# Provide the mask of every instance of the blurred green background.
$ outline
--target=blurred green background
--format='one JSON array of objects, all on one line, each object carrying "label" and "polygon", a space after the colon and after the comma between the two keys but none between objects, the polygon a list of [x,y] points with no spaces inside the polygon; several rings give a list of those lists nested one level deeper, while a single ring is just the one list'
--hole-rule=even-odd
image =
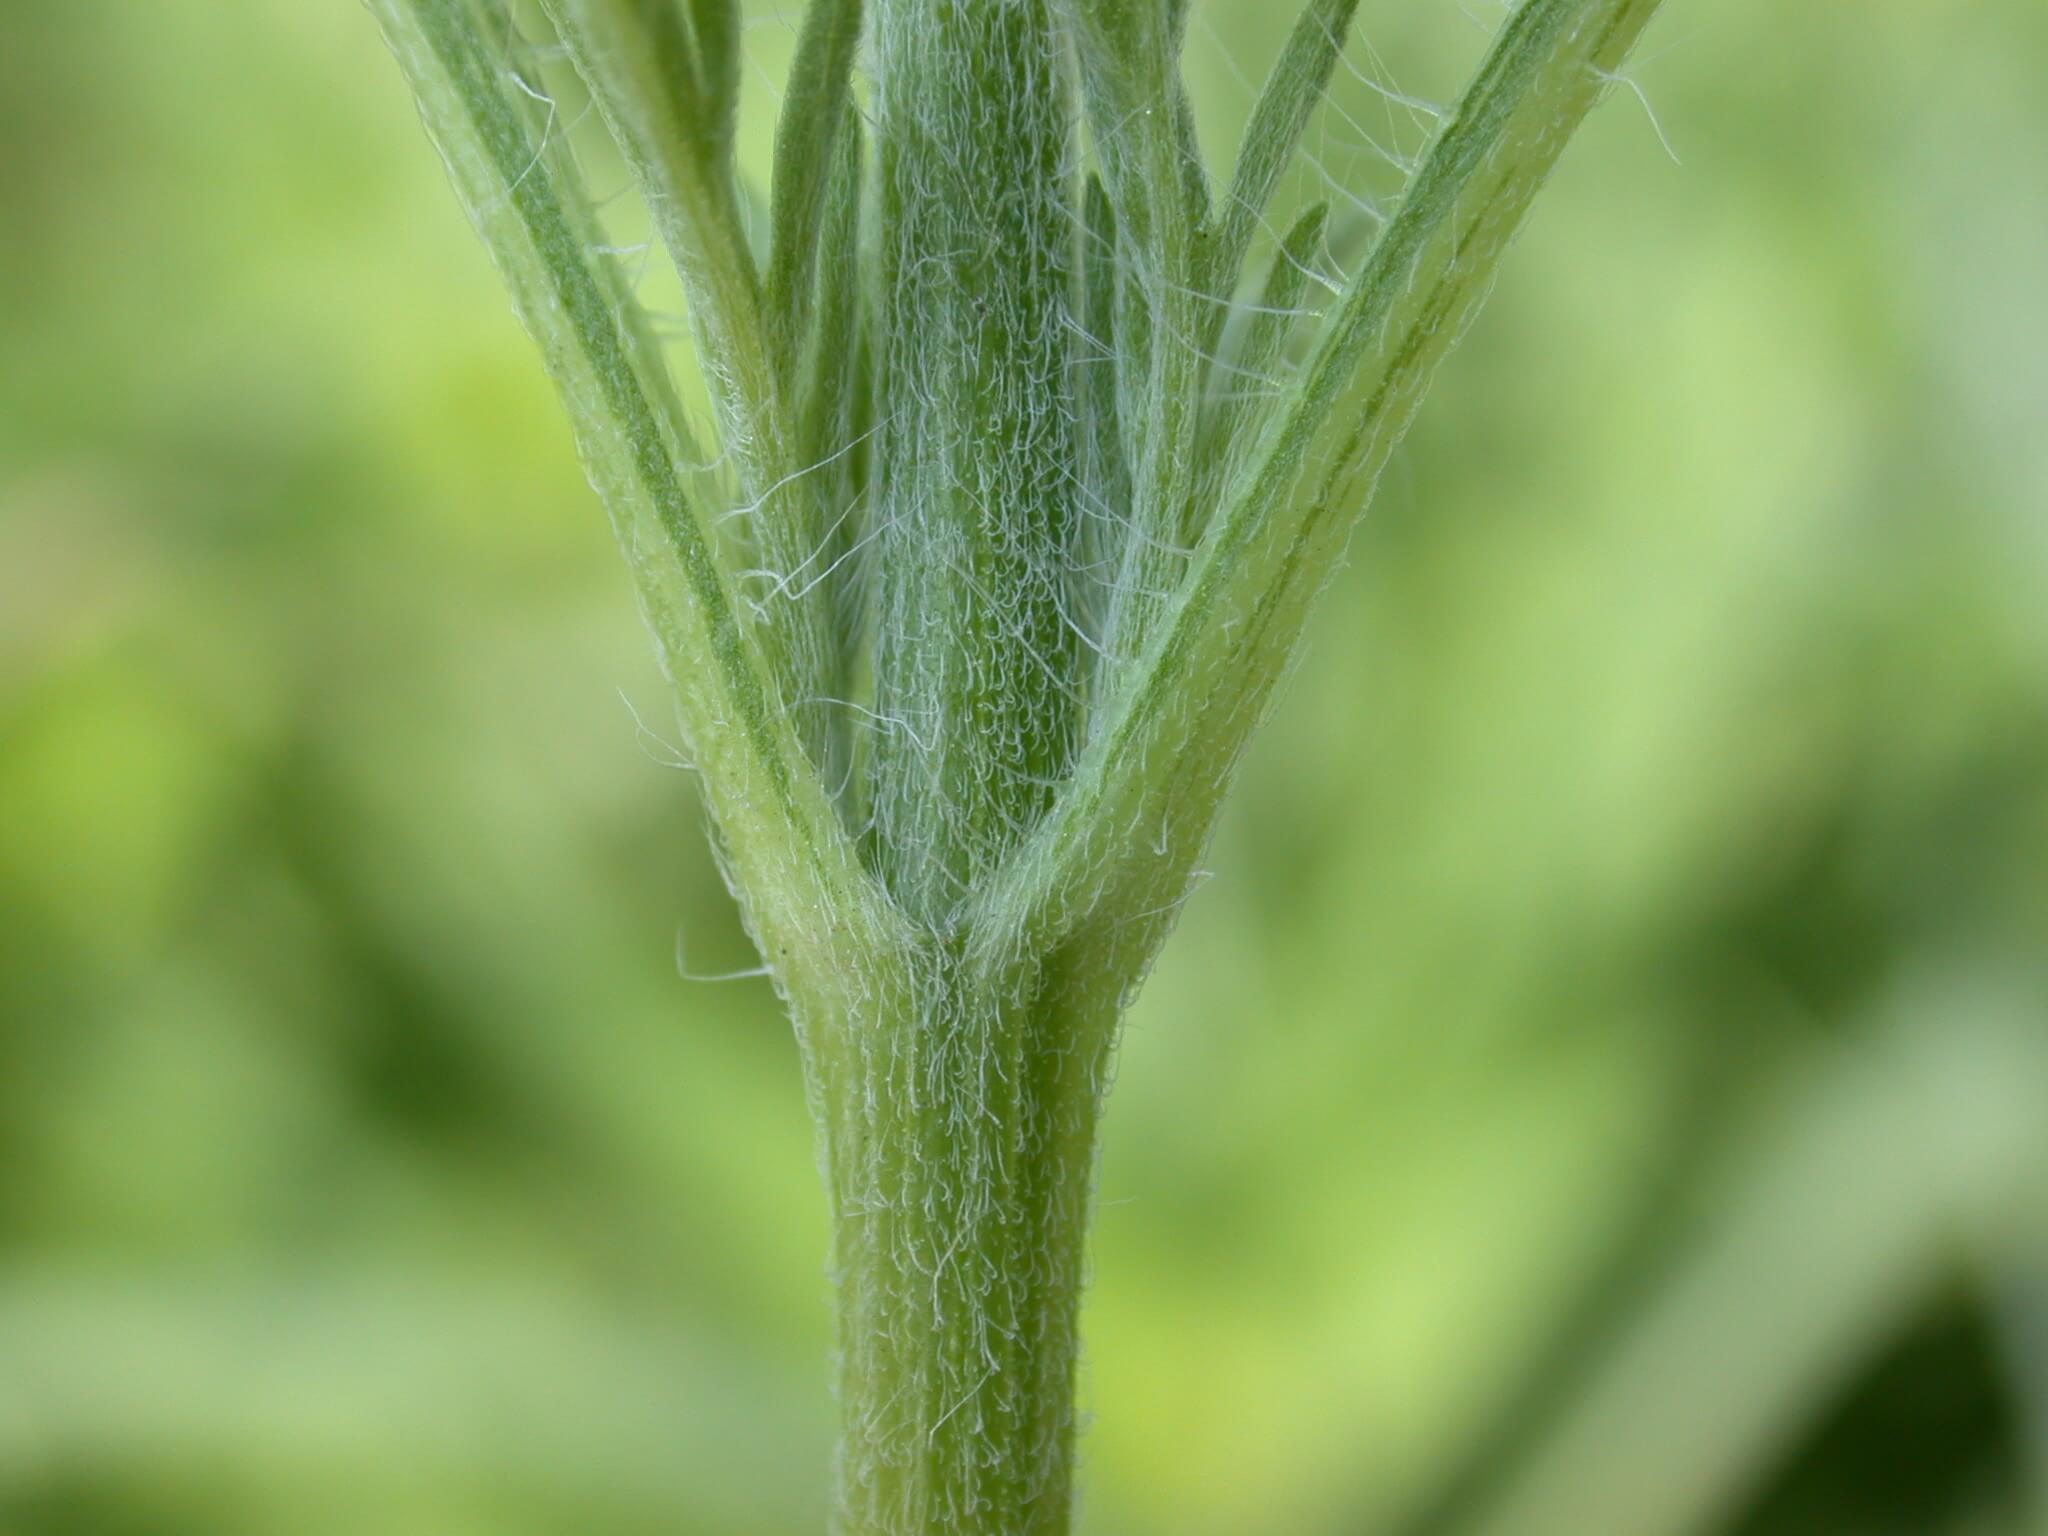
[{"label": "blurred green background", "polygon": [[[1084,1531],[1104,1536],[1630,1536],[2048,1532],[2048,8],[2037,0],[1671,1],[1633,80],[1593,119],[1383,487],[1275,721],[1252,754],[1199,895],[1130,1023],[1106,1133],[1087,1333]],[[753,963],[710,860],[623,575],[546,386],[362,9],[344,0],[141,5],[10,4],[0,54],[0,1523],[5,1536],[784,1534],[822,1529],[831,1427],[824,1215],[791,1040],[762,984],[683,981]],[[1188,64],[1209,144],[1228,150],[1286,8],[1208,0]],[[1362,26],[1403,86],[1443,99],[1480,49],[1491,8],[1366,0]],[[755,24],[747,157],[758,172],[789,19]],[[1337,121],[1323,163],[1346,176],[1358,141]],[[1345,81],[1354,128],[1385,106]]]}]

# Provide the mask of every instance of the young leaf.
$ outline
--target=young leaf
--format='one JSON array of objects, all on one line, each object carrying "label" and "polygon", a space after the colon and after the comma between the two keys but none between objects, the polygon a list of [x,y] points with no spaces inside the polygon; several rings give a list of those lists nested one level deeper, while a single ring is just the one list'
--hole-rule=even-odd
[{"label": "young leaf", "polygon": [[1293,162],[1308,123],[1322,99],[1352,23],[1359,0],[1308,0],[1263,88],[1246,127],[1230,184],[1224,193],[1205,250],[1205,282],[1212,291],[1226,295],[1236,287],[1250,246],[1284,170]]},{"label": "young leaf", "polygon": [[[1201,436],[1211,474],[1205,483],[1220,491],[1231,469],[1240,462],[1255,428],[1264,418],[1266,404],[1282,395],[1285,385],[1276,375],[1289,339],[1294,335],[1328,225],[1328,203],[1315,203],[1289,228],[1273,255],[1267,276],[1256,302],[1245,314],[1243,328],[1229,359],[1212,365],[1214,382]],[[1184,537],[1192,541],[1202,530],[1198,523],[1185,529]],[[1206,509],[1206,498],[1194,503],[1197,513]]]},{"label": "young leaf", "polygon": [[[741,23],[737,0],[689,0],[690,22],[695,41],[697,71],[703,102],[701,110],[709,150],[722,162],[730,162],[739,91]],[[674,4],[676,0],[648,0],[660,6]]]},{"label": "young leaf", "polygon": [[771,194],[771,237],[766,300],[771,336],[785,377],[802,353],[804,327],[812,304],[811,275],[815,269],[820,223],[832,176],[841,173],[835,145],[853,116],[849,79],[861,31],[861,0],[814,0],[806,14],[777,126]]},{"label": "young leaf", "polygon": [[[679,32],[668,0],[542,0],[638,183],[683,282],[701,362],[717,413],[721,443],[737,472],[744,533],[751,534],[761,574],[752,597],[782,696],[794,706],[818,698],[837,671],[830,627],[823,605],[793,600],[816,548],[809,542],[817,523],[804,463],[794,453],[788,408],[763,311],[760,281],[743,227],[732,177],[723,157],[707,151],[702,132],[703,104],[678,96],[674,83],[692,62],[677,56]],[[825,757],[823,712],[806,708],[799,715],[804,744],[814,763]],[[699,10],[715,22],[717,6]]]},{"label": "young leaf", "polygon": [[1118,254],[1119,230],[1115,212],[1099,175],[1091,171],[1086,180],[1081,238],[1082,295],[1079,345],[1075,365],[1080,380],[1075,392],[1081,421],[1080,499],[1070,585],[1074,624],[1092,639],[1105,631],[1113,582],[1130,513],[1131,486],[1124,418],[1127,371],[1124,367],[1126,326],[1118,314],[1122,277]]},{"label": "young leaf", "polygon": [[736,597],[732,575],[679,466],[699,461],[655,343],[615,259],[603,252],[603,233],[531,65],[512,51],[514,31],[501,0],[371,0],[372,9],[413,90],[421,115],[562,396],[585,467],[611,518],[680,704],[686,736],[757,932],[791,937],[789,984],[800,990],[847,957],[850,934],[869,931],[879,907],[806,761]]},{"label": "young leaf", "polygon": [[1199,252],[1208,201],[1178,61],[1185,6],[1110,0],[1063,0],[1079,56],[1085,110],[1095,154],[1122,227],[1129,264],[1119,345],[1130,349],[1123,414],[1132,482],[1131,506],[1103,645],[1113,656],[1126,661],[1140,651],[1165,596],[1178,581],[1184,556],[1176,540],[1192,490],[1204,337],[1215,298],[1203,288]]},{"label": "young leaf", "polygon": [[[825,695],[834,700],[854,699],[861,691],[856,681],[874,608],[873,567],[866,519],[872,440],[872,379],[861,222],[864,149],[861,119],[846,103],[847,121],[834,146],[837,163],[829,177],[818,232],[812,323],[806,327],[806,347],[800,366],[801,410],[797,448],[806,463],[814,464],[812,558],[798,589],[817,588],[834,632],[834,674]],[[851,764],[858,741],[844,707],[831,707],[826,726],[826,760],[820,765],[827,784],[856,786]],[[843,792],[840,806],[850,826],[859,822],[859,807]]]},{"label": "young leaf", "polygon": [[[1428,375],[1482,299],[1510,237],[1579,122],[1601,96],[1659,0],[1528,0],[1507,22],[1404,194],[1401,204],[1231,488],[1131,680],[1099,724],[1059,804],[984,903],[983,919],[1008,947],[1059,943],[1098,909],[1171,914],[1238,756],[1292,654],[1311,599],[1330,569],[1361,490],[1368,489],[1411,418]],[[1117,964],[1142,966],[1166,919],[1121,939]],[[1295,485],[1312,456],[1329,464],[1315,495],[1297,498]],[[1365,388],[1362,409],[1324,431],[1355,380]]]}]

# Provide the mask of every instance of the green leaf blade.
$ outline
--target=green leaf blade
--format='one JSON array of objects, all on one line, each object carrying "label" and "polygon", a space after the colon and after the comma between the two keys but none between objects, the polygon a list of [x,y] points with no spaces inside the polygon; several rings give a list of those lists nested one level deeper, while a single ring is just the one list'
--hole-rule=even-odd
[{"label": "green leaf blade", "polygon": [[715,407],[719,439],[737,477],[737,522],[752,542],[758,572],[747,595],[762,624],[763,646],[782,696],[797,708],[805,752],[815,765],[829,757],[829,713],[812,703],[825,695],[841,669],[825,605],[797,598],[817,547],[811,540],[818,524],[812,470],[795,452],[795,404],[785,386],[727,158],[706,144],[699,119],[703,103],[680,100],[671,86],[680,69],[671,0],[542,0],[624,156],[683,282],[699,359]]},{"label": "green leaf blade", "polygon": [[1358,0],[1308,0],[1264,85],[1245,128],[1232,178],[1222,197],[1205,250],[1205,280],[1215,292],[1227,294],[1236,288],[1248,253],[1285,169],[1295,158],[1307,126],[1324,97],[1357,10]]},{"label": "green leaf blade", "polygon": [[804,329],[811,309],[821,221],[835,178],[846,175],[836,149],[840,137],[852,131],[851,75],[862,27],[862,0],[813,0],[806,14],[776,130],[771,198],[771,238],[766,297],[771,334],[785,377],[793,370],[804,345]]},{"label": "green leaf blade", "polygon": [[[1241,465],[1270,402],[1283,396],[1287,383],[1278,375],[1289,342],[1310,315],[1305,307],[1311,284],[1328,282],[1315,269],[1328,230],[1329,204],[1320,201],[1303,212],[1284,234],[1272,257],[1266,279],[1254,303],[1243,314],[1242,335],[1212,367],[1212,384],[1202,434],[1206,458],[1205,492],[1220,496],[1233,471]],[[1191,542],[1205,531],[1201,523],[1192,523],[1183,534]],[[1197,517],[1208,509],[1208,495],[1194,503]]]},{"label": "green leaf blade", "polygon": [[[711,153],[729,163],[732,152],[740,83],[742,21],[737,0],[688,0],[691,29],[694,37],[698,79],[703,97],[702,116]],[[657,0],[657,4],[673,4],[675,0]]]},{"label": "green leaf blade", "polygon": [[[1411,417],[1431,372],[1475,311],[1534,194],[1652,16],[1660,0],[1528,0],[1506,24],[1409,185],[1400,206],[1286,398],[1269,420],[1134,674],[1109,707],[1056,810],[985,906],[989,929],[1048,944],[1099,909],[1170,913],[1179,901],[1238,758],[1295,650],[1310,602],[1332,567],[1360,491],[1367,492]],[[1136,927],[1118,963],[1141,968],[1164,929]],[[1362,409],[1338,423],[1330,415],[1356,380],[1365,383]],[[1297,497],[1296,484],[1313,456],[1329,463],[1313,495]]]},{"label": "green leaf blade", "polygon": [[535,78],[507,49],[514,32],[498,0],[371,0],[372,9],[414,90],[421,115],[563,399],[586,471],[607,510],[679,702],[686,738],[759,934],[805,934],[805,944],[788,944],[787,983],[801,990],[813,962],[844,963],[887,925],[798,742],[735,593],[734,576],[690,489],[684,468],[697,455],[655,344],[614,258],[602,252],[602,231]]}]

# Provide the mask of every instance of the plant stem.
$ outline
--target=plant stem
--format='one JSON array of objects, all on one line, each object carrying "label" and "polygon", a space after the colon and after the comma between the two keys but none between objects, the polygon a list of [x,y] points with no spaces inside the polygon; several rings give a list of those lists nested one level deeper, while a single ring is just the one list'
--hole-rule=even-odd
[{"label": "plant stem", "polygon": [[[732,483],[696,447],[648,318],[637,305],[508,0],[370,0],[456,183],[558,385],[656,631],[742,912],[798,1028],[832,1189],[841,1353],[838,1524],[845,1536],[1064,1536],[1070,1520],[1075,1334],[1096,1115],[1113,1028],[1185,900],[1233,768],[1296,648],[1310,603],[1440,360],[1472,317],[1534,195],[1660,0],[1521,0],[1433,140],[1374,246],[1309,341],[1305,362],[1219,433],[1199,430],[1213,369],[1260,377],[1285,356],[1300,297],[1295,277],[1272,289],[1270,335],[1232,360],[1215,353],[1251,236],[1341,51],[1349,0],[1313,0],[1265,94],[1223,206],[1213,208],[1177,63],[1185,7],[1159,0],[813,0],[778,140],[779,183],[765,288],[732,189],[735,0],[545,0],[677,261]],[[1280,256],[1306,281],[1321,214],[1286,235]],[[850,73],[866,15],[872,111],[854,111]]]},{"label": "plant stem", "polygon": [[837,1471],[837,1527],[844,1536],[1063,1536],[1069,1526],[1077,1317],[1096,1113],[1115,1000],[1092,997],[1058,967],[998,978],[977,976],[954,947],[915,956],[902,1007],[859,1021],[854,1054],[826,1095],[827,1136],[836,1215],[842,1438]]}]

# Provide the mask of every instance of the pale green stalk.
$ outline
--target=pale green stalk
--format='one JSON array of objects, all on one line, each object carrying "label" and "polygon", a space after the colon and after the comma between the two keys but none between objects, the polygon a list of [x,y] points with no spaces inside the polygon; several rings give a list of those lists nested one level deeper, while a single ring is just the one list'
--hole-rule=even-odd
[{"label": "pale green stalk", "polygon": [[[740,21],[731,0],[545,0],[683,278],[725,468],[711,474],[575,169],[562,123],[500,0],[370,0],[460,191],[557,383],[660,646],[741,907],[799,1032],[832,1197],[840,1331],[838,1529],[867,1536],[1057,1536],[1070,1524],[1076,1324],[1095,1124],[1117,1021],[1173,922],[1236,762],[1294,651],[1310,605],[1438,362],[1473,315],[1533,195],[1656,7],[1657,0],[1524,0],[1442,127],[1371,252],[1314,330],[1295,319],[1325,227],[1318,207],[1288,229],[1241,324],[1227,323],[1270,202],[1338,59],[1356,0],[1311,0],[1263,94],[1219,201],[1200,164],[1177,62],[1186,11],[1170,0],[873,0],[812,0],[777,139],[765,263],[746,239],[731,153]],[[1303,347],[1306,360],[1267,397],[1232,382],[1279,375]]]}]

